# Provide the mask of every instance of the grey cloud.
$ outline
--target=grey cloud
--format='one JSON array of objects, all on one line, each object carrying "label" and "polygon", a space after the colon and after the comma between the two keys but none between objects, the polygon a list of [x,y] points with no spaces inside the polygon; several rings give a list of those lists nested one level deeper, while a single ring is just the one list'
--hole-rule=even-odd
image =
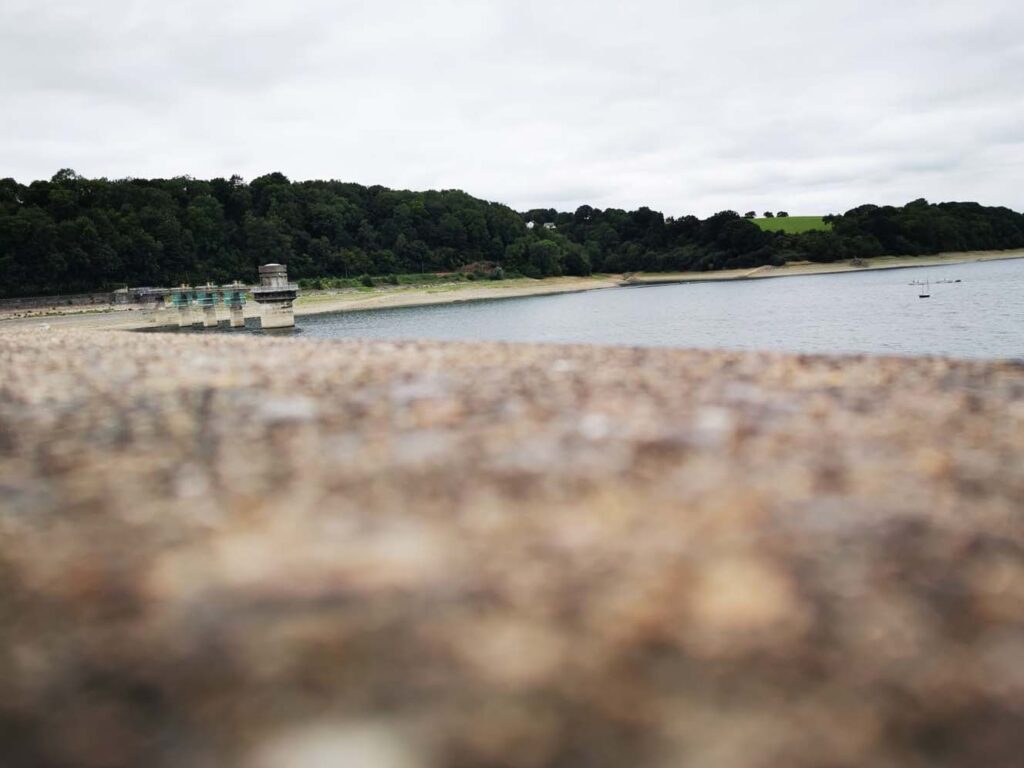
[{"label": "grey cloud", "polygon": [[1020,126],[1024,97],[1024,7],[1005,0],[911,0],[907,2],[780,0],[769,9],[749,0],[724,5],[710,0],[511,2],[488,0],[337,2],[323,0],[202,2],[6,0],[0,14],[0,174],[27,180],[49,176],[61,166],[105,176],[254,175],[277,169],[294,178],[336,178],[408,188],[457,188],[520,208],[649,205],[674,215],[749,208],[815,212],[841,211],[862,202],[899,203],[914,198],[967,199],[1024,209],[1024,148]]}]

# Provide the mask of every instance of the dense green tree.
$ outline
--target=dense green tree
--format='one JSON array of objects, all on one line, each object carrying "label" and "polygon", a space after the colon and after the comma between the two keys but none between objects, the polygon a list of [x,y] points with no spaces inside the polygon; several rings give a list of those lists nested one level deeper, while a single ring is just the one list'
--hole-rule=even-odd
[{"label": "dense green tree", "polygon": [[246,253],[250,264],[254,266],[265,263],[288,263],[293,253],[291,238],[286,224],[278,218],[262,217],[249,213],[245,218],[243,225]]},{"label": "dense green tree", "polygon": [[925,254],[948,250],[1024,248],[1024,216],[1005,208],[984,207],[974,203],[931,203],[918,199],[902,207],[865,205],[826,219],[832,231],[794,235],[762,232],[749,218],[727,210],[702,220],[694,216],[669,217],[645,207],[630,211],[579,206],[573,213],[540,208],[521,214],[503,205],[478,200],[458,190],[415,192],[334,181],[293,182],[277,172],[247,182],[236,176],[205,181],[185,176],[169,179],[86,179],[64,168],[50,179],[21,185],[13,179],[0,179],[0,296],[104,290],[121,285],[163,285],[255,279],[257,265],[273,261],[287,263],[292,278],[379,276],[407,272],[501,269],[501,275],[542,276],[610,271],[704,270],[783,263],[797,258],[824,261],[889,254]]}]

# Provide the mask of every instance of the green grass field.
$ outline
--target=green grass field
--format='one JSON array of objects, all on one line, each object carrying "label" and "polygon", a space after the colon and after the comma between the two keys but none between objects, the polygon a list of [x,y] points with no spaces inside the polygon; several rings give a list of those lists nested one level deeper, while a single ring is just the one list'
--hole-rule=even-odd
[{"label": "green grass field", "polygon": [[825,223],[821,216],[792,216],[781,218],[757,218],[752,220],[765,231],[780,231],[791,234],[797,234],[810,231],[831,229],[830,225]]}]

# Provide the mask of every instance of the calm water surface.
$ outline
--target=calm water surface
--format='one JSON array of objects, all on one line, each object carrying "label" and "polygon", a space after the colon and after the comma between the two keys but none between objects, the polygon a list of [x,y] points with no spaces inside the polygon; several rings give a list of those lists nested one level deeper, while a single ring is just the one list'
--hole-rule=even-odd
[{"label": "calm water surface", "polygon": [[[1024,358],[1024,259],[921,268],[773,279],[609,289],[561,295],[300,317],[298,323],[304,336],[328,338],[415,338],[547,342],[741,349],[771,349],[812,353],[936,354],[961,357]],[[931,280],[931,299],[920,299],[912,281]]]}]

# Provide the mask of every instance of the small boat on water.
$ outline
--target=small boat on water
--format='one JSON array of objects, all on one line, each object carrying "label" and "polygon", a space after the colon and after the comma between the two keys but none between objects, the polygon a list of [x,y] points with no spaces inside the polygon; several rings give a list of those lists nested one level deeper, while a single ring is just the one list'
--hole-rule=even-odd
[{"label": "small boat on water", "polygon": [[927,280],[920,289],[919,287],[919,293],[918,295],[920,299],[930,298],[930,284]]}]

